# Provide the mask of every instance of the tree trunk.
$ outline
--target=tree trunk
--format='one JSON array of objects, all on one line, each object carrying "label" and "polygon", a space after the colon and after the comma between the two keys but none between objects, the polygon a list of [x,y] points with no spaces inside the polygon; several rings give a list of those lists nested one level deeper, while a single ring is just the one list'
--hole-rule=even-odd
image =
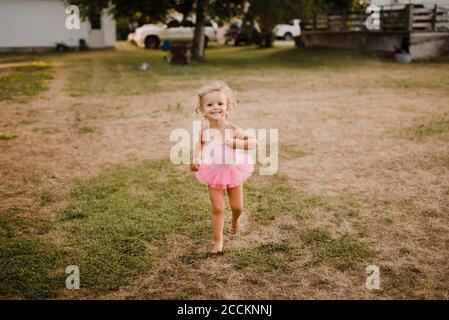
[{"label": "tree trunk", "polygon": [[195,59],[200,59],[200,60],[204,59],[205,33],[205,22],[206,4],[206,0],[196,0],[196,22],[195,26],[193,42],[192,47],[192,58]]},{"label": "tree trunk", "polygon": [[262,32],[261,47],[263,47],[268,48],[273,46],[273,35],[271,31],[264,31],[266,32]]}]

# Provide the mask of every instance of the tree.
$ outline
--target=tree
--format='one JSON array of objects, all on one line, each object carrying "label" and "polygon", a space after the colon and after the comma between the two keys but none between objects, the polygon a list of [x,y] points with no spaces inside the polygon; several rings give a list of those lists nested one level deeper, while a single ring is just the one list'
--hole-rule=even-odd
[{"label": "tree", "polygon": [[249,6],[247,14],[253,18],[260,28],[262,38],[261,47],[272,47],[274,37],[272,31],[276,24],[282,23],[288,20],[295,18],[305,19],[310,16],[312,12],[317,6],[316,1],[308,0],[278,0],[274,2],[271,0],[248,0]]},{"label": "tree", "polygon": [[248,0],[249,6],[248,11],[246,15],[252,18],[259,25],[262,38],[261,47],[272,47],[274,37],[272,31],[276,24],[283,23],[294,18],[298,18],[304,21],[311,18],[314,13],[333,11],[341,11],[356,6],[360,0],[279,0],[275,1],[269,0]]},{"label": "tree", "polygon": [[205,0],[196,0],[196,7],[195,11],[196,15],[196,20],[194,32],[194,36],[192,46],[192,59],[204,59],[205,35],[205,18],[209,3]]},{"label": "tree", "polygon": [[196,20],[193,43],[192,46],[192,58],[197,59],[204,59],[205,24],[207,18],[217,20],[221,23],[243,12],[243,9],[245,2],[244,0],[195,0],[194,8],[195,7]]},{"label": "tree", "polygon": [[242,15],[246,6],[245,19],[250,19],[252,23],[257,22],[262,32],[262,47],[271,47],[273,43],[273,35],[272,31],[275,25],[294,18],[307,19],[314,13],[326,11],[339,11],[356,6],[359,1],[355,0],[241,0],[168,0],[164,1],[158,0],[61,0],[69,4],[79,5],[83,19],[106,9],[117,19],[124,21],[136,22],[140,25],[159,21],[166,22],[167,15],[170,10],[175,10],[181,13],[186,17],[193,13],[197,16],[192,47],[192,59],[204,59],[205,22],[208,18],[224,22],[235,16]]},{"label": "tree", "polygon": [[61,0],[68,4],[77,5],[80,9],[80,13],[83,18],[88,18],[94,14],[97,14],[105,9],[117,19],[134,20],[140,25],[160,21],[165,22],[168,10],[173,6],[172,1],[144,0]]},{"label": "tree", "polygon": [[341,12],[341,11],[349,9],[353,7],[358,6],[359,0],[320,0],[319,2],[319,6],[321,10],[321,11],[330,12]]},{"label": "tree", "polygon": [[106,9],[117,19],[135,19],[140,25],[158,21],[165,22],[169,10],[175,10],[181,13],[186,17],[195,11],[196,17],[196,22],[192,47],[192,58],[197,59],[204,59],[205,22],[207,18],[224,21],[238,14],[243,10],[244,0],[169,0],[165,1],[157,0],[62,0],[64,2],[79,6],[83,18],[86,18],[103,10]]},{"label": "tree", "polygon": [[273,35],[272,31],[275,25],[283,20],[283,14],[285,13],[284,0],[279,1],[283,3],[277,3],[273,7],[273,1],[269,0],[250,0],[249,12],[248,15],[253,17],[255,21],[259,25],[261,33],[261,47],[271,47],[273,42]]}]

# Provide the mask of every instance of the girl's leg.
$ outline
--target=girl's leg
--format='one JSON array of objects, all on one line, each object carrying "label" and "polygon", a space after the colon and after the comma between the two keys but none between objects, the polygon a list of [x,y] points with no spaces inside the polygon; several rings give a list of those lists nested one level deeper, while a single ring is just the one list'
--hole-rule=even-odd
[{"label": "girl's leg", "polygon": [[209,187],[209,193],[211,202],[212,220],[212,225],[214,237],[214,244],[213,248],[211,252],[214,253],[220,253],[223,249],[223,238],[224,216],[224,190],[216,189]]},{"label": "girl's leg", "polygon": [[233,188],[227,188],[228,192],[232,214],[231,230],[232,232],[236,232],[238,228],[239,224],[238,220],[244,209],[243,208],[243,184]]}]

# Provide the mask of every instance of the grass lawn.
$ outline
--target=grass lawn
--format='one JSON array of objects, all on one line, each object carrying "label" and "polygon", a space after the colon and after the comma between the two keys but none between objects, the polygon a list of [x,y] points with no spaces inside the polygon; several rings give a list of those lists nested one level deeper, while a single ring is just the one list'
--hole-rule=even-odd
[{"label": "grass lawn", "polygon": [[[237,90],[247,90],[267,86],[273,89],[283,88],[286,81],[273,81],[273,77],[280,79],[300,80],[304,75],[335,73],[345,74],[361,68],[369,68],[387,71],[391,68],[405,71],[401,77],[396,77],[386,74],[379,79],[371,79],[364,84],[358,82],[357,87],[367,87],[371,85],[379,85],[404,89],[425,88],[444,90],[449,86],[449,78],[435,73],[432,78],[423,79],[412,75],[407,71],[437,67],[437,63],[422,62],[411,65],[399,65],[389,60],[378,57],[376,55],[345,50],[334,51],[331,55],[329,50],[324,48],[306,49],[298,56],[297,49],[290,47],[282,48],[259,49],[255,47],[212,47],[206,52],[207,58],[205,62],[195,62],[185,67],[171,67],[163,59],[165,53],[161,51],[150,52],[139,50],[130,50],[126,44],[120,44],[119,48],[128,48],[119,52],[100,52],[82,56],[72,60],[71,66],[73,71],[70,75],[69,93],[74,96],[97,95],[136,95],[183,89],[196,89],[198,80],[225,78]],[[150,63],[149,72],[142,72],[138,68],[142,62]]]},{"label": "grass lawn", "polygon": [[[213,46],[206,51],[206,60],[183,67],[172,67],[163,60],[164,53],[156,50],[141,50],[120,42],[116,50],[34,55],[0,55],[0,178],[0,296],[16,298],[194,299],[203,298],[245,299],[312,298],[449,298],[447,263],[449,239],[449,152],[447,146],[449,131],[449,62],[446,58],[404,65],[372,54],[342,50],[277,46],[271,49]],[[238,91],[239,102],[231,120],[244,127],[279,129],[279,172],[274,176],[253,175],[245,186],[246,219],[238,236],[229,234],[230,214],[226,214],[225,255],[209,256],[211,232],[207,189],[198,183],[186,165],[175,166],[169,160],[169,133],[176,128],[191,129],[191,120],[200,118],[195,113],[196,89],[211,79],[223,79]],[[380,290],[369,291],[365,287],[365,268],[372,264],[379,266],[382,274]],[[65,290],[65,268],[70,265],[80,266],[81,290]],[[150,63],[149,71],[139,71],[142,62]]]},{"label": "grass lawn", "polygon": [[0,101],[22,96],[30,97],[34,96],[47,89],[47,84],[52,78],[52,77],[49,71],[51,64],[47,61],[36,60],[38,61],[31,61],[8,68],[7,72],[0,70],[0,96]]},{"label": "grass lawn", "polygon": [[[204,243],[210,232],[208,202],[204,188],[197,183],[189,172],[173,166],[168,160],[156,162],[146,162],[136,167],[117,166],[105,171],[101,175],[79,183],[71,189],[69,203],[57,213],[57,218],[48,225],[48,232],[41,235],[18,236],[20,221],[12,218],[6,219],[2,225],[3,234],[1,250],[2,256],[2,291],[20,294],[30,298],[46,298],[56,296],[65,273],[59,267],[76,262],[83,274],[83,286],[95,295],[117,289],[134,277],[151,269],[155,262],[166,259],[170,237],[182,235],[191,241],[191,252],[179,262],[188,266],[206,259],[213,259],[205,249]],[[276,177],[266,180],[259,178],[246,186],[246,207],[254,213],[255,224],[268,225],[280,215],[291,215],[293,219],[300,221],[309,217],[313,210],[339,210],[335,208],[329,208],[325,200],[306,195],[297,195],[287,183]],[[287,245],[276,241],[259,245],[254,249],[237,249],[228,259],[237,269],[254,267],[265,272],[272,272],[287,265],[299,254],[294,251],[300,251],[297,243]],[[334,257],[338,260],[343,258],[342,267],[353,267],[359,258],[366,258],[370,256],[366,251],[359,254],[350,246],[338,249],[333,243],[329,243],[329,250],[342,250],[347,257]],[[48,200],[41,201],[41,206],[47,205]],[[21,287],[15,288],[17,282],[23,283]],[[161,178],[161,171],[167,176]]]}]

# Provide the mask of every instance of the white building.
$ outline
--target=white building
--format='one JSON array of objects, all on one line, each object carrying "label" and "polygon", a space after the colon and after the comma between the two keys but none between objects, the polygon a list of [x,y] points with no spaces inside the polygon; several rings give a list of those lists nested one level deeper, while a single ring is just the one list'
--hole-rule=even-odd
[{"label": "white building", "polygon": [[114,47],[116,39],[116,33],[115,20],[110,16],[104,13],[95,17],[88,21],[81,21],[79,30],[70,30],[66,28],[66,19],[70,16],[66,12],[66,4],[61,0],[0,0],[0,50],[20,49],[31,48],[51,48],[55,47],[55,43],[63,43],[70,47],[79,47],[79,39],[84,39],[89,47],[94,48],[101,48]]}]

